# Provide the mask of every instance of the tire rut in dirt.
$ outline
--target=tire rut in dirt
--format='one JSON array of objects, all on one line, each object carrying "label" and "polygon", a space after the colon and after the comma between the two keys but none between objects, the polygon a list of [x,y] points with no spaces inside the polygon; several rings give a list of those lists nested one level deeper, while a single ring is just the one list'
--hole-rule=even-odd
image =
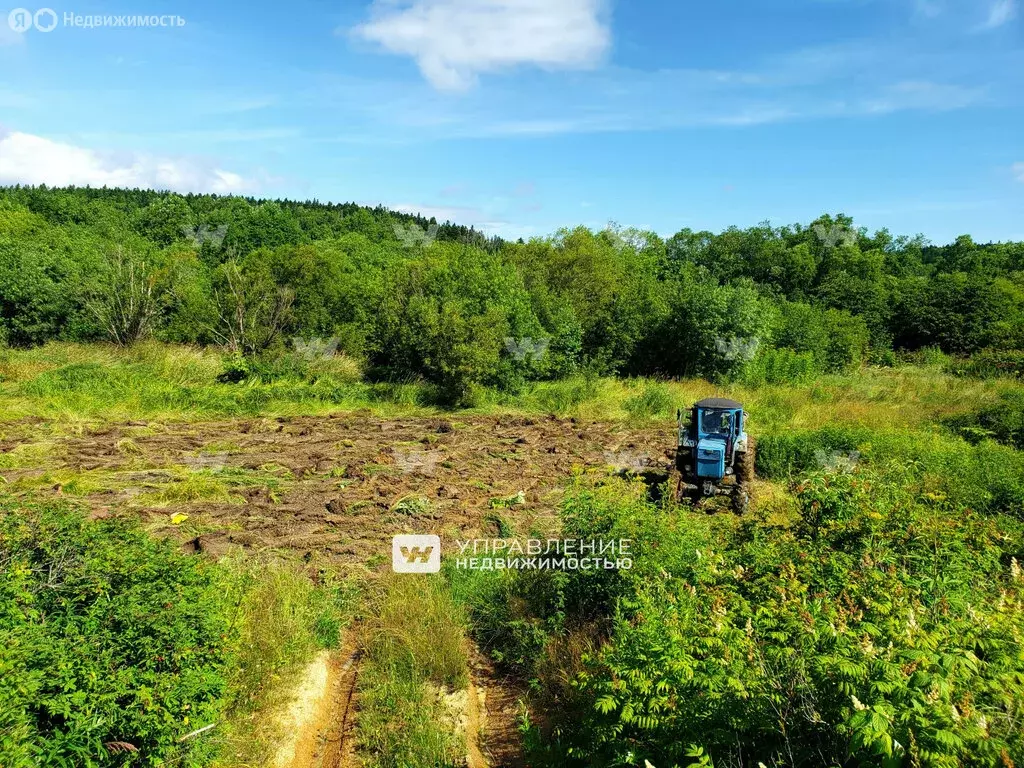
[{"label": "tire rut in dirt", "polygon": [[[526,764],[521,735],[519,731],[519,701],[525,698],[526,690],[521,682],[501,674],[487,657],[473,646],[470,658],[470,669],[472,682],[477,694],[477,703],[482,715],[479,719],[477,743],[488,768],[524,768]],[[467,732],[467,741],[471,736]]]}]

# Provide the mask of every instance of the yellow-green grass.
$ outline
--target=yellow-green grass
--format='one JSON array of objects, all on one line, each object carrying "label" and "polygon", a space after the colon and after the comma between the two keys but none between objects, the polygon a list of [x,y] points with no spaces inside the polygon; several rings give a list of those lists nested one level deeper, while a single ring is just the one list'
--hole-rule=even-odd
[{"label": "yellow-green grass", "polygon": [[[537,384],[525,395],[506,401],[508,406],[519,411],[550,411],[586,419],[646,421],[672,419],[676,407],[685,407],[705,397],[715,395],[733,398],[744,404],[750,415],[752,427],[756,432],[780,427],[811,428],[830,423],[882,428],[918,428],[952,414],[997,401],[1001,394],[1022,386],[1014,380],[978,380],[953,377],[937,368],[906,365],[896,368],[867,368],[847,374],[822,376],[811,384],[795,385],[790,384],[751,386],[740,384],[717,385],[701,379],[658,381],[646,379],[600,379],[589,382],[575,380]],[[627,404],[643,396],[646,390],[662,388],[666,396],[646,399],[673,405],[642,415],[627,408]]]},{"label": "yellow-green grass", "polygon": [[180,465],[171,465],[162,467],[79,470],[70,468],[44,468],[45,457],[28,445],[25,452],[38,462],[29,466],[40,466],[40,471],[21,474],[6,483],[9,492],[30,492],[38,489],[59,487],[64,496],[82,497],[108,492],[130,492],[126,504],[130,507],[158,508],[205,501],[210,502],[244,504],[244,498],[238,493],[245,488],[265,487],[272,493],[280,492],[288,480],[272,467],[250,470],[232,467],[220,469],[195,469]]},{"label": "yellow-green grass", "polygon": [[[247,382],[239,384],[221,383],[216,379],[223,370],[222,354],[216,350],[151,342],[126,348],[103,344],[52,343],[30,350],[0,350],[0,420],[11,421],[34,417],[61,421],[67,430],[81,429],[83,424],[96,421],[123,422],[144,418],[158,420],[206,419],[218,416],[289,415],[362,407],[375,399],[371,388],[358,382],[359,367],[352,359],[343,357],[309,363],[308,380],[287,380],[265,384]],[[401,407],[402,397],[414,397],[414,390],[405,395],[392,386],[386,394],[399,402],[382,404],[390,408]]]},{"label": "yellow-green grass", "polygon": [[[435,415],[442,411],[430,403],[429,388],[421,384],[371,384],[358,380],[358,366],[347,358],[316,363],[305,378],[287,378],[271,382],[218,383],[223,364],[219,351],[151,342],[126,349],[103,344],[52,343],[35,349],[0,351],[0,428],[31,416],[47,420],[46,430],[77,433],[93,422],[209,420],[213,418],[312,415],[367,409],[378,416]],[[741,384],[717,385],[701,379],[658,381],[647,379],[582,378],[536,383],[515,395],[482,388],[475,393],[475,406],[461,411],[466,414],[547,413],[597,420],[623,420],[636,423],[671,422],[675,409],[712,394],[728,396],[745,403],[755,432],[783,427],[806,428],[829,423],[850,424],[876,428],[918,428],[948,415],[997,401],[1000,394],[1022,386],[1013,380],[981,380],[952,377],[935,364],[889,368],[865,368],[848,374],[823,376],[808,384],[783,384],[752,387]]]},{"label": "yellow-green grass", "polygon": [[224,722],[214,737],[220,745],[218,766],[236,768],[268,764],[277,743],[283,736],[279,711],[287,705],[302,666],[320,650],[337,648],[357,606],[358,590],[352,583],[340,579],[329,569],[318,569],[321,575],[317,584],[307,574],[317,563],[306,564],[271,552],[254,555],[239,552],[222,559],[220,565],[235,593],[237,626],[240,634],[237,653],[233,658],[229,678],[229,704]]},{"label": "yellow-green grass", "polygon": [[55,442],[48,440],[36,441],[38,442],[24,443],[15,446],[9,451],[5,453],[0,453],[0,470],[23,469],[42,466],[60,459],[59,448]]}]

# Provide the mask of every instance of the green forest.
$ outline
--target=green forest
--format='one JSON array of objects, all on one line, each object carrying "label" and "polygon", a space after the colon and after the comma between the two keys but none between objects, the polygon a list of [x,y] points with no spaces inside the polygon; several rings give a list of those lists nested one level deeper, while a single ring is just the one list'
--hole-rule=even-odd
[{"label": "green forest", "polygon": [[311,352],[326,348],[365,361],[369,378],[390,381],[422,380],[435,386],[437,401],[466,405],[479,385],[515,392],[527,382],[578,374],[706,378],[771,383],[794,382],[868,363],[891,365],[895,353],[933,347],[960,357],[976,356],[970,366],[1013,371],[1024,361],[1015,351],[1024,348],[1024,243],[977,244],[967,234],[944,246],[883,230],[871,234],[844,215],[825,215],[806,225],[733,228],[717,233],[684,229],[669,238],[612,224],[597,233],[581,226],[524,242],[506,242],[463,226],[357,206],[125,190],[11,187],[0,189],[0,341],[16,348],[53,340],[131,343],[150,337],[169,342],[223,346],[238,358],[230,367],[239,378],[251,375],[289,349]]}]

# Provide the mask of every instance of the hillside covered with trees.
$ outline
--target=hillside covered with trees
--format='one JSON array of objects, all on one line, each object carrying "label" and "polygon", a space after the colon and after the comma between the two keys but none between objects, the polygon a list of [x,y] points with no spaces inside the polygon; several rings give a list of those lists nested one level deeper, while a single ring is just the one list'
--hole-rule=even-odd
[{"label": "hillside covered with trees", "polygon": [[150,336],[169,342],[224,345],[236,355],[238,369],[294,346],[315,343],[366,361],[369,375],[387,380],[426,379],[451,401],[466,400],[478,384],[514,390],[529,381],[579,373],[724,378],[768,382],[794,381],[871,362],[885,364],[899,351],[935,347],[958,356],[977,355],[1002,367],[1014,366],[1024,343],[1024,243],[977,244],[966,234],[947,246],[882,231],[870,233],[846,216],[824,216],[805,226],[731,228],[718,234],[683,229],[671,237],[611,225],[603,231],[564,229],[549,237],[509,243],[468,228],[377,208],[128,190],[0,188],[0,342],[20,347],[58,340],[128,343]]}]

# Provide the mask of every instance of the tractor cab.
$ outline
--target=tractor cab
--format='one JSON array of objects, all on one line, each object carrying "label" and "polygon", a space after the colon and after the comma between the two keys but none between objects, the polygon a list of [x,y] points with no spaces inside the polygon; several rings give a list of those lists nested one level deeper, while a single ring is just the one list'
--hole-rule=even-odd
[{"label": "tractor cab", "polygon": [[739,487],[747,479],[733,476],[746,473],[748,446],[744,411],[741,403],[723,398],[707,398],[696,403],[687,413],[687,419],[680,410],[677,457],[676,465],[681,477],[683,487],[691,489],[701,496],[724,494],[734,495],[741,490],[746,497],[745,489]]}]

